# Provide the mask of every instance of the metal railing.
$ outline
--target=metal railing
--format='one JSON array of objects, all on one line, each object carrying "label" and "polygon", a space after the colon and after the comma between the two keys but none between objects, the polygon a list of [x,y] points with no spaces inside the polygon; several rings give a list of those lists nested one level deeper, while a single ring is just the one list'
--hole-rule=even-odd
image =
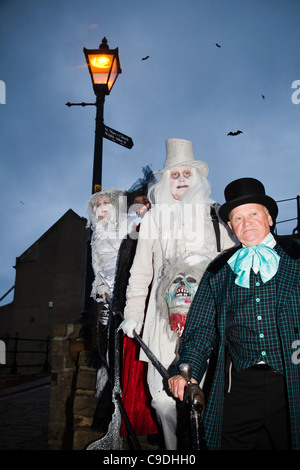
[{"label": "metal railing", "polygon": [[293,230],[293,235],[297,234],[297,232],[299,236],[300,232],[300,196],[298,195],[294,198],[290,198],[276,201],[278,205],[278,203],[280,203],[295,200],[297,201],[297,217],[279,221],[276,222],[277,225],[281,223],[290,222],[294,220],[297,221],[297,225]]},{"label": "metal railing", "polygon": [[[19,368],[35,368],[39,370],[39,372],[49,372],[51,368],[49,359],[51,347],[51,336],[47,336],[46,339],[25,338],[21,337],[20,338],[17,332],[14,337],[8,335],[5,337],[0,337],[0,340],[4,341],[6,348],[6,358],[10,357],[11,359],[10,364],[6,363],[1,365],[1,368],[9,368],[11,374],[17,374]],[[20,360],[21,355],[28,354],[33,355],[34,358],[44,356],[43,360],[29,361]],[[34,349],[35,344],[41,346],[41,343],[43,347],[39,349]],[[24,347],[24,343],[29,344],[29,348]],[[10,345],[13,341],[13,346]]]}]

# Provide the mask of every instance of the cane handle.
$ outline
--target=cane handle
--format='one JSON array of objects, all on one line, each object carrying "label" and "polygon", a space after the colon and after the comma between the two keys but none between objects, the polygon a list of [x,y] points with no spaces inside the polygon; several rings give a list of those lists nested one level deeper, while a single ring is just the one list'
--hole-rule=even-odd
[{"label": "cane handle", "polygon": [[191,368],[190,364],[185,363],[181,363],[183,364],[180,364],[179,369],[181,375],[187,382],[189,385],[191,382]]}]

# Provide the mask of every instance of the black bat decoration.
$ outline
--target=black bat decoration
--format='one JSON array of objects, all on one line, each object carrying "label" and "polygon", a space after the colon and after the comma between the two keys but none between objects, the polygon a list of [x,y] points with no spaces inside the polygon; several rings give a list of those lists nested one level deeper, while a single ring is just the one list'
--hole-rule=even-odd
[{"label": "black bat decoration", "polygon": [[226,135],[229,136],[235,136],[240,134],[244,132],[241,131],[239,130],[235,132],[230,132]]},{"label": "black bat decoration", "polygon": [[221,47],[217,42],[216,45],[218,48],[222,48]]},{"label": "black bat decoration", "polygon": [[148,56],[142,58],[141,60],[147,60],[149,58],[149,54]]}]

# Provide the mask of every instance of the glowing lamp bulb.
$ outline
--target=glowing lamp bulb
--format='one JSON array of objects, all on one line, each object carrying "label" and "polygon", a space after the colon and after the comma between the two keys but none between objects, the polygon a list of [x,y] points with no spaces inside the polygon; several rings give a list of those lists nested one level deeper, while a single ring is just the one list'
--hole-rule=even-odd
[{"label": "glowing lamp bulb", "polygon": [[97,56],[93,58],[92,58],[91,62],[92,66],[97,67],[95,68],[109,69],[111,65],[111,58],[110,58],[106,56]]}]

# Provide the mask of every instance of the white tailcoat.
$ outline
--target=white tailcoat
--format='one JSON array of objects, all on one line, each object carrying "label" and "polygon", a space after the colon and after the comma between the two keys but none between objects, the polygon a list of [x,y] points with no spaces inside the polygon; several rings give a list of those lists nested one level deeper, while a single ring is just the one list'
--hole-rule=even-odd
[{"label": "white tailcoat", "polygon": [[[158,224],[158,212],[155,207],[145,214],[141,224],[136,253],[130,273],[130,277],[127,292],[127,300],[124,315],[125,319],[134,318],[144,321],[142,336],[145,343],[165,367],[169,367],[176,357],[176,338],[171,342],[167,331],[169,327],[169,321],[161,317],[156,304],[156,292],[160,269],[167,258],[174,257],[184,257],[192,253],[200,253],[213,260],[217,255],[216,241],[212,223],[208,230],[206,248],[203,247],[203,242],[196,237],[192,239],[183,232],[183,236],[176,243],[168,238],[164,237]],[[235,245],[235,241],[226,226],[220,221],[221,247],[222,251]],[[149,363],[149,360],[141,349],[140,359]],[[146,312],[144,312],[150,289],[150,294]],[[206,212],[210,214],[209,207]]]}]

